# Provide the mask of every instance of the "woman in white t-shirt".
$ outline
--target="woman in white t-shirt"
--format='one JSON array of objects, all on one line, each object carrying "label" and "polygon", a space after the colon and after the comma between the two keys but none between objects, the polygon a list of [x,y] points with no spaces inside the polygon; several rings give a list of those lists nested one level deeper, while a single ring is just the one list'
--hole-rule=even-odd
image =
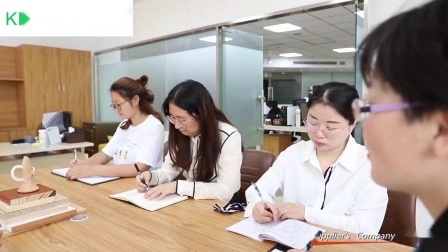
[{"label": "woman in white t-shirt", "polygon": [[[247,206],[245,213],[245,217],[251,216],[260,223],[269,222],[279,219],[296,219],[350,232],[358,233],[377,234],[383,222],[388,200],[386,188],[377,185],[371,178],[371,164],[368,158],[366,148],[356,142],[350,134],[357,124],[352,112],[352,102],[359,97],[357,91],[354,87],[344,83],[331,82],[325,84],[308,101],[308,114],[304,121],[307,128],[310,141],[302,141],[292,145],[280,154],[273,165],[256,183],[257,187],[267,204],[266,208],[254,186],[249,187],[246,192]],[[283,194],[283,205],[277,207],[275,198]]]},{"label": "woman in white t-shirt", "polygon": [[80,160],[72,160],[70,163],[71,167],[67,173],[67,178],[73,180],[84,177],[95,176],[135,177],[137,173],[136,165],[140,171],[146,171],[150,169],[157,169],[161,167],[163,160],[164,130],[161,115],[153,109],[152,104],[154,100],[154,93],[145,87],[148,81],[148,77],[144,75],[136,80],[126,77],[121,78],[111,85],[110,92],[112,102],[111,107],[124,119],[117,129],[114,135],[105,148],[88,159]]},{"label": "woman in white t-shirt", "polygon": [[[188,196],[197,199],[217,199],[225,201],[229,201],[240,188],[242,157],[242,147],[241,136],[237,129],[232,125],[223,112],[217,108],[209,92],[201,83],[191,80],[187,80],[175,86],[169,93],[163,104],[163,112],[170,122],[169,143],[169,151],[162,166],[159,170],[142,173],[147,185],[154,186],[146,192],[145,197],[149,199],[155,198],[160,199],[170,194],[176,194]],[[146,187],[138,176],[136,180],[136,186],[139,191],[146,191]],[[185,179],[174,180],[180,174],[184,175]]]}]

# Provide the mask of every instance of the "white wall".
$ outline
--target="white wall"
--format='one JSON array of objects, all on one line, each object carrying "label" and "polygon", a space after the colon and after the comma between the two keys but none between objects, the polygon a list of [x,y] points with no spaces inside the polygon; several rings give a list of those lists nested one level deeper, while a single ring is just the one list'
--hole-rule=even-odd
[{"label": "white wall", "polygon": [[174,0],[155,1],[153,0],[134,0],[134,37],[96,38],[64,38],[42,37],[28,37],[14,38],[4,37],[0,39],[0,45],[15,46],[22,44],[30,44],[51,46],[95,51],[108,49],[130,44],[180,33],[190,30],[205,27],[213,27],[219,24],[238,22],[264,17],[269,15],[289,12],[295,10],[311,8],[325,4],[344,2],[344,0],[334,0],[330,1],[320,0],[284,0],[280,1],[276,0],[247,0],[243,1],[239,0],[182,0],[184,1]]},{"label": "white wall", "polygon": [[[392,1],[388,0],[368,0],[366,7],[365,19],[368,21],[364,23],[366,24],[365,30],[370,31],[377,25],[384,21],[388,18],[399,13],[409,10],[417,6],[421,5],[430,1],[431,0],[396,0]],[[416,207],[416,219],[417,233],[419,237],[429,237],[429,230],[432,225],[434,221],[428,211],[418,199]],[[365,92],[362,93],[365,95]]]}]

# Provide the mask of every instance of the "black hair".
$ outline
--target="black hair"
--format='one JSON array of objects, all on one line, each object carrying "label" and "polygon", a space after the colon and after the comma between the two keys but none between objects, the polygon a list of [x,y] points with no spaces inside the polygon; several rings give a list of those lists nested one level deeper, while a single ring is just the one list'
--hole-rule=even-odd
[{"label": "black hair", "polygon": [[[200,133],[200,140],[196,160],[199,160],[195,172],[195,181],[209,182],[214,174],[214,168],[217,163],[222,145],[218,123],[220,121],[226,123],[231,124],[223,112],[216,107],[212,97],[203,84],[193,80],[187,80],[176,85],[169,93],[162,105],[162,109],[165,116],[170,116],[169,105],[171,103],[188,112],[199,123]],[[174,166],[181,167],[183,171],[189,171],[192,160],[190,138],[182,134],[176,129],[174,124],[170,124],[169,129],[168,146],[169,154]]]},{"label": "black hair", "polygon": [[322,85],[310,98],[307,104],[309,110],[313,105],[317,103],[326,104],[332,107],[352,125],[354,124],[355,118],[353,114],[352,105],[353,101],[359,97],[358,93],[355,87],[345,83],[335,82],[330,82]]},{"label": "black hair", "polygon": [[361,44],[358,54],[363,77],[368,87],[372,78],[378,79],[388,85],[401,96],[403,100],[413,104],[419,104],[419,106],[413,106],[405,111],[406,117],[409,121],[421,118],[438,110],[448,111],[448,0],[436,0],[422,6],[395,16],[382,23],[369,34]]},{"label": "black hair", "polygon": [[[141,112],[147,115],[152,115],[156,117],[163,125],[163,120],[161,114],[155,111],[152,105],[154,101],[154,93],[146,87],[149,77],[143,74],[139,79],[134,79],[127,77],[123,77],[119,79],[112,84],[110,88],[110,92],[117,92],[120,96],[128,101],[133,99],[134,96],[139,96],[139,103],[138,105]],[[120,128],[124,129],[128,129],[132,123],[131,119],[129,119],[120,124]]]}]

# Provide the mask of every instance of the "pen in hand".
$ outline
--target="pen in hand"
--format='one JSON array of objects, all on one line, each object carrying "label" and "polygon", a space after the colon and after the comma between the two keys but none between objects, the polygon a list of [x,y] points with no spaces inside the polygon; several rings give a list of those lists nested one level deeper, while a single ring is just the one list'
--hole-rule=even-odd
[{"label": "pen in hand", "polygon": [[75,158],[74,163],[77,164],[77,151],[75,147],[74,152],[74,160]]},{"label": "pen in hand", "polygon": [[272,214],[273,214],[272,210],[269,208],[264,199],[261,193],[255,183],[252,181],[251,183],[254,187],[256,191],[261,199],[264,205],[264,209]]},{"label": "pen in hand", "polygon": [[134,164],[135,169],[136,167],[137,172],[140,177],[140,181],[144,184],[147,191],[150,189],[148,184],[146,182],[140,171],[140,170],[137,165],[138,164]]}]

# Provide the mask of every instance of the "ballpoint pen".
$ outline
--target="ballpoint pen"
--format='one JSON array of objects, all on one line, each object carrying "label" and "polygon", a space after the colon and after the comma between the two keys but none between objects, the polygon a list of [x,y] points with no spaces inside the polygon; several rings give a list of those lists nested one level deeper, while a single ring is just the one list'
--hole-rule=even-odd
[{"label": "ballpoint pen", "polygon": [[136,167],[137,172],[140,177],[140,181],[144,184],[147,191],[149,190],[149,186],[146,182],[140,171],[140,170],[137,165],[138,164],[134,164],[135,169]]},{"label": "ballpoint pen", "polygon": [[75,158],[74,163],[77,164],[77,151],[75,147],[74,152],[74,160]]},{"label": "ballpoint pen", "polygon": [[264,209],[272,214],[273,213],[271,209],[269,208],[264,199],[261,193],[258,188],[254,182],[251,182],[251,183],[254,187],[256,191],[261,199],[264,205]]}]

